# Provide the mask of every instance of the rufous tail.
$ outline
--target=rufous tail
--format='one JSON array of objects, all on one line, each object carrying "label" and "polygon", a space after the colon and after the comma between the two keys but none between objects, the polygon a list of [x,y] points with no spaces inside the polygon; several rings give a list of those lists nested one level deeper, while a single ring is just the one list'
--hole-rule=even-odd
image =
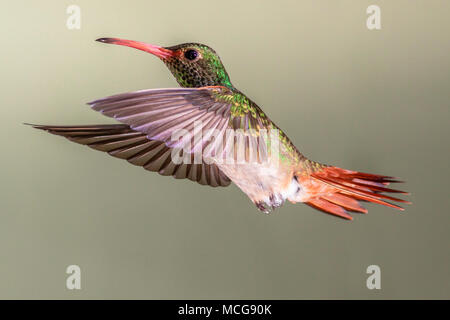
[{"label": "rufous tail", "polygon": [[403,191],[387,188],[390,183],[394,183],[403,182],[394,177],[365,173],[343,169],[331,166],[320,166],[320,168],[315,170],[307,175],[301,174],[297,176],[301,185],[304,186],[304,198],[303,202],[319,210],[347,219],[352,220],[352,216],[348,214],[348,211],[367,213],[367,209],[361,206],[360,201],[364,201],[376,203],[397,209],[404,210],[403,208],[387,201],[400,202],[410,204],[409,201],[386,195],[385,193],[389,193],[410,194]]}]

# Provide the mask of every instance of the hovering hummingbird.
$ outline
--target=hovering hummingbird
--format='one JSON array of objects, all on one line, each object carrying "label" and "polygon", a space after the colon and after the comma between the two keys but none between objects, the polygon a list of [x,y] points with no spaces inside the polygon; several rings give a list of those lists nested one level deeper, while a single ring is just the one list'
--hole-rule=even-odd
[{"label": "hovering hummingbird", "polygon": [[[351,220],[349,211],[367,213],[367,209],[361,206],[360,201],[372,202],[402,210],[399,206],[388,201],[411,203],[383,193],[409,193],[387,188],[390,183],[399,182],[397,178],[348,170],[311,161],[301,154],[290,140],[253,101],[233,86],[229,76],[216,52],[205,44],[187,43],[169,47],[162,47],[141,42],[114,38],[100,38],[95,41],[135,48],[155,55],[163,61],[182,88],[151,89],[114,95],[88,103],[94,110],[117,120],[122,124],[68,126],[36,125],[32,126],[66,138],[70,140],[110,154],[151,171],[180,179],[186,178],[204,185],[225,187],[233,182],[248,196],[260,211],[267,213],[280,206],[287,200],[293,203],[302,202],[327,213]],[[225,146],[232,158],[236,156],[236,149],[242,147],[244,156],[241,162],[217,161],[219,153],[205,152],[212,140],[208,130],[215,132],[215,138]],[[180,129],[195,136],[195,122],[202,122],[200,140],[186,148],[186,143],[196,139],[173,140],[174,133]],[[173,148],[181,146],[185,157],[192,158],[197,149],[203,150],[198,163],[174,161]],[[266,135],[260,134],[261,129],[271,134],[275,132],[279,142],[276,152],[268,151],[270,142]],[[226,138],[226,131],[241,130],[244,134],[244,140]],[[253,154],[258,161],[249,161],[249,154]]]}]

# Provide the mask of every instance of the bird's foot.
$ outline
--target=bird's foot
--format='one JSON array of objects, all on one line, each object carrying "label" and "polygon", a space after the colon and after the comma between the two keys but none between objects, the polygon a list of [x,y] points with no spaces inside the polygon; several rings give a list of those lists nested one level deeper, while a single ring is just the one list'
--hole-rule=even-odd
[{"label": "bird's foot", "polygon": [[283,205],[284,202],[280,194],[271,194],[269,198],[270,200],[270,205],[272,209],[275,209]]},{"label": "bird's foot", "polygon": [[263,201],[258,201],[260,202],[255,202],[255,204],[258,210],[259,210],[264,213],[269,214],[272,208],[266,205],[267,204]]},{"label": "bird's foot", "polygon": [[284,201],[284,200],[280,194],[276,194],[274,193],[270,195],[268,200],[264,201],[260,201],[254,202],[257,208],[261,211],[267,214],[271,212],[273,210],[283,205]]}]

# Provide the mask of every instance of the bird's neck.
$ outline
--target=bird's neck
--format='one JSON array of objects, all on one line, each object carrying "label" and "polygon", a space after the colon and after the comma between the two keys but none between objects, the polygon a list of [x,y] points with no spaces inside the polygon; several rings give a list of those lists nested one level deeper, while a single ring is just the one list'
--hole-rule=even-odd
[{"label": "bird's neck", "polygon": [[228,75],[224,69],[224,72],[221,72],[217,73],[217,84],[214,85],[219,85],[227,87],[231,89],[235,89],[234,88],[230,80]]}]

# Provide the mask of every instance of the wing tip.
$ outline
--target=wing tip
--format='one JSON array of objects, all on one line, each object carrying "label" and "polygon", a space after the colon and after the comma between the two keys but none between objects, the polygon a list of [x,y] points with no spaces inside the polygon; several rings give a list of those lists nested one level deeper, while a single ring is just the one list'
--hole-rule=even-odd
[{"label": "wing tip", "polygon": [[49,129],[47,125],[43,125],[28,123],[23,123],[23,125],[29,126],[35,129],[43,130],[48,131]]}]

